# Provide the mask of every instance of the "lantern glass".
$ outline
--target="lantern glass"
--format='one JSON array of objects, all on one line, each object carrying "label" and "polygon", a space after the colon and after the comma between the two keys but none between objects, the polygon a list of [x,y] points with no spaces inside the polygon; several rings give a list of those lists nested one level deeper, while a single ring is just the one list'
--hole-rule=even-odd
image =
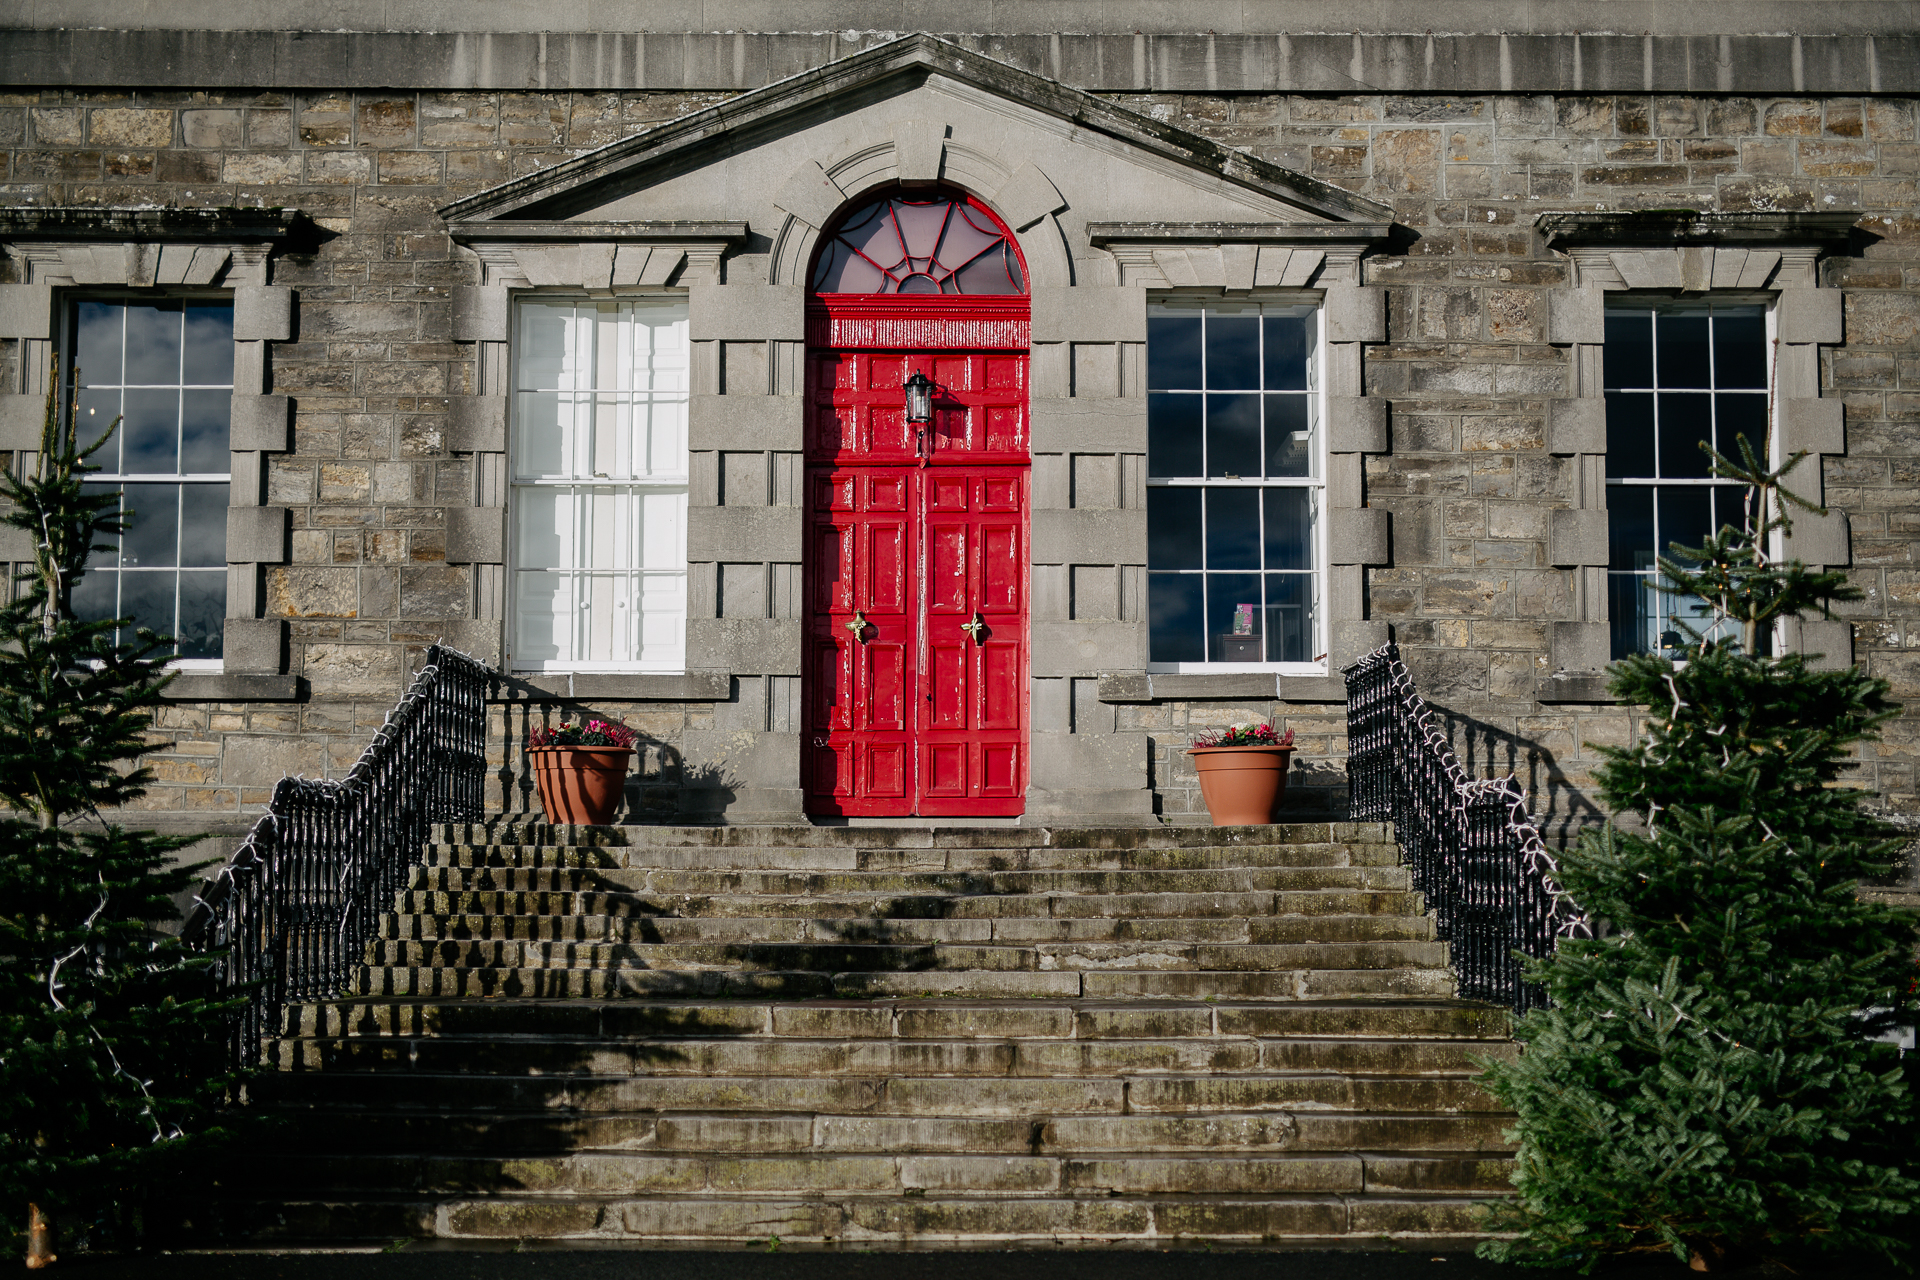
[{"label": "lantern glass", "polygon": [[922,372],[916,371],[905,383],[907,421],[911,423],[926,423],[931,421],[932,411],[931,395],[934,385]]}]

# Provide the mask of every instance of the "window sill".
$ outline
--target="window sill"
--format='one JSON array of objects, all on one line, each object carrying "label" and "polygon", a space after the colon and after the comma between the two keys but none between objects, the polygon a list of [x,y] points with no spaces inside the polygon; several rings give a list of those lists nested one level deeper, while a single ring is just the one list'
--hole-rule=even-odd
[{"label": "window sill", "polygon": [[589,672],[573,673],[516,673],[505,676],[500,683],[500,698],[510,701],[543,701],[556,699],[603,699],[645,701],[727,701],[731,696],[731,674],[724,671],[698,671],[674,674]]},{"label": "window sill", "polygon": [[303,679],[294,675],[248,674],[184,670],[161,692],[167,702],[282,702],[301,701],[305,695]]},{"label": "window sill", "polygon": [[1266,672],[1262,673],[1156,674],[1117,674],[1100,677],[1098,688],[1099,701],[1112,704],[1136,704],[1172,700],[1243,699],[1254,698],[1303,703],[1346,703],[1345,683],[1340,677],[1327,675],[1290,675]]}]

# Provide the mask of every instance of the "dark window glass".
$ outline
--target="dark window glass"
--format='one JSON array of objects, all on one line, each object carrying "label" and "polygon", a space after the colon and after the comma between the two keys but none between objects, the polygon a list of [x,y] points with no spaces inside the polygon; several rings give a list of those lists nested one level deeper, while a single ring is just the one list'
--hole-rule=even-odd
[{"label": "dark window glass", "polygon": [[1711,458],[1700,446],[1703,440],[1737,463],[1743,441],[1763,465],[1769,460],[1766,386],[1770,366],[1763,307],[1690,302],[1678,306],[1638,304],[1608,310],[1605,358],[1608,432],[1609,602],[1615,656],[1674,647],[1685,641],[1684,620],[1698,615],[1699,602],[1674,602],[1656,589],[1655,555],[1675,558],[1674,545],[1696,547],[1726,524],[1739,525],[1744,488],[1713,476]]},{"label": "dark window glass", "polygon": [[1149,573],[1148,602],[1150,629],[1150,660],[1157,662],[1201,662],[1206,661],[1204,621],[1204,576],[1197,574]]},{"label": "dark window glass", "polygon": [[1765,389],[1767,358],[1764,309],[1757,307],[1739,309],[1715,309],[1713,314],[1714,332],[1714,385],[1720,389]]},{"label": "dark window glass", "polygon": [[1654,398],[1651,394],[1611,392],[1605,396],[1608,438],[1607,477],[1645,475],[1655,453]]},{"label": "dark window glass", "polygon": [[1151,394],[1148,398],[1148,470],[1150,475],[1169,477],[1200,477],[1203,473],[1203,450],[1205,442],[1203,427],[1203,396],[1187,394]]},{"label": "dark window glass", "polygon": [[1220,573],[1207,575],[1207,607],[1209,660],[1221,662],[1264,662],[1264,647],[1260,633],[1263,615],[1260,575],[1255,574]]},{"label": "dark window glass", "polygon": [[1710,386],[1711,363],[1708,343],[1709,325],[1706,313],[1661,314],[1656,321],[1656,376],[1660,388],[1706,388]]},{"label": "dark window glass", "polygon": [[[98,440],[117,417],[121,426],[93,459],[103,474],[88,489],[116,493],[128,527],[116,545],[94,552],[75,593],[75,612],[83,618],[132,620],[118,634],[125,643],[139,627],[176,638],[174,652],[183,659],[220,657],[226,601],[226,531],[233,362],[232,306],[222,299],[75,299],[69,313],[68,360],[79,370],[78,427],[82,440]],[[219,476],[219,482],[185,482],[188,476]]]},{"label": "dark window glass", "polygon": [[1264,490],[1265,557],[1264,567],[1270,570],[1311,570],[1313,566],[1312,514],[1313,506],[1311,491],[1297,488],[1274,488]]},{"label": "dark window glass", "polygon": [[1261,397],[1257,395],[1210,395],[1205,396],[1207,424],[1207,475],[1211,477],[1253,478],[1261,476]]},{"label": "dark window glass", "polygon": [[1766,397],[1761,395],[1720,394],[1715,396],[1715,408],[1717,423],[1717,447],[1731,461],[1737,464],[1744,463],[1739,441],[1744,438],[1756,461],[1765,466],[1768,460],[1767,442]]},{"label": "dark window glass", "polygon": [[1297,395],[1267,395],[1265,399],[1266,475],[1270,477],[1305,477],[1311,475],[1313,462],[1308,397]]},{"label": "dark window glass", "polygon": [[1610,545],[1609,567],[1616,570],[1645,570],[1652,567],[1653,549],[1656,545],[1653,509],[1654,488],[1646,486],[1615,486],[1608,491],[1608,514]]},{"label": "dark window glass", "polygon": [[1202,385],[1202,324],[1200,315],[1150,315],[1148,326],[1148,390],[1200,390]]},{"label": "dark window glass", "polygon": [[1315,370],[1317,310],[1310,306],[1235,301],[1150,303],[1148,335],[1148,588],[1151,660],[1157,663],[1315,662],[1317,627],[1317,486],[1255,482],[1319,477]]},{"label": "dark window glass", "polygon": [[1627,312],[1614,310],[1606,313],[1604,354],[1605,384],[1607,388],[1651,388],[1653,384],[1652,339],[1652,314],[1647,312]]},{"label": "dark window glass", "polygon": [[1260,345],[1260,318],[1255,314],[1237,315],[1210,308],[1206,321],[1206,375],[1208,388],[1218,390],[1259,388],[1261,372]]},{"label": "dark window glass", "polygon": [[1210,570],[1253,570],[1261,568],[1260,489],[1250,488],[1218,488],[1206,490],[1207,545],[1205,567]]},{"label": "dark window glass", "polygon": [[1152,487],[1147,490],[1149,536],[1148,555],[1149,569],[1186,569],[1201,566],[1203,555],[1202,497],[1205,491],[1196,487]]},{"label": "dark window glass", "polygon": [[1264,319],[1264,387],[1269,390],[1306,390],[1309,385],[1309,372],[1316,334],[1316,316],[1270,316]]},{"label": "dark window glass", "polygon": [[1711,397],[1703,394],[1675,394],[1663,393],[1658,396],[1659,476],[1664,479],[1696,478],[1705,479],[1711,475],[1711,460],[1699,444],[1712,441]]}]

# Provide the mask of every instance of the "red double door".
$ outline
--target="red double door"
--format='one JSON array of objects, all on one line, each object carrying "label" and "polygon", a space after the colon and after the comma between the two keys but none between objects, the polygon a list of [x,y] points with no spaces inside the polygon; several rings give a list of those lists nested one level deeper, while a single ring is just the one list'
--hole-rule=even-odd
[{"label": "red double door", "polygon": [[[1024,352],[882,352],[814,351],[809,361],[803,780],[810,812],[823,815],[1015,815],[1023,812],[1028,750],[1028,539],[1027,358]],[[933,422],[917,429],[905,420],[903,383],[917,369],[935,382]]]}]

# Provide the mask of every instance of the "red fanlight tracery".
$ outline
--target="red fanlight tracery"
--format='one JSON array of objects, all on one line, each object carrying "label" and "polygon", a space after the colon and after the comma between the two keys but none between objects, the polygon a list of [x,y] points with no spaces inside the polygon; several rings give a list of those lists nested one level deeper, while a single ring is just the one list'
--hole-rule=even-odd
[{"label": "red fanlight tracery", "polygon": [[895,189],[883,193],[846,214],[819,249],[811,289],[818,294],[979,296],[1024,294],[1027,290],[1018,250],[1009,233],[990,212],[962,193],[938,189],[923,191]]}]

